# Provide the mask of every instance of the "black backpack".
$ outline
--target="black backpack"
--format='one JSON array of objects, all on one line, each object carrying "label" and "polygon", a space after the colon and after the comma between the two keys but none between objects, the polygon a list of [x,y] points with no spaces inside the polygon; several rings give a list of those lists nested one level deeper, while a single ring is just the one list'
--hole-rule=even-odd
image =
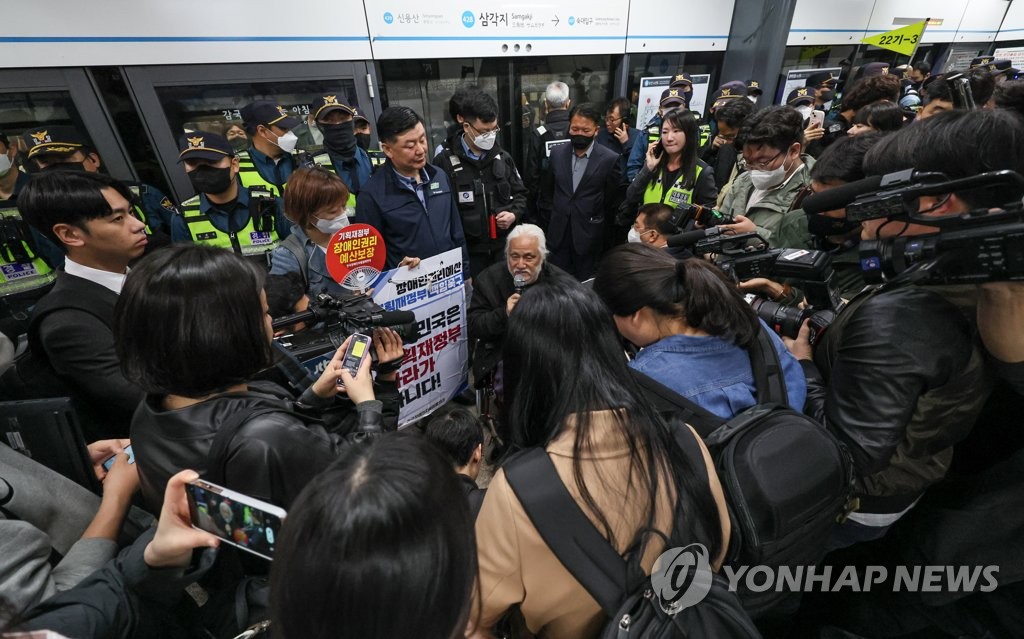
[{"label": "black backpack", "polygon": [[[815,566],[823,559],[833,526],[849,513],[854,470],[848,452],[830,431],[808,416],[789,407],[782,368],[773,343],[766,330],[762,329],[754,346],[749,351],[759,402],[726,421],[649,377],[631,369],[633,376],[659,411],[687,422],[701,435],[715,463],[729,509],[732,526],[731,541],[725,564],[739,566]],[[747,611],[756,619],[768,613],[786,614],[799,604],[799,596],[769,588],[764,593],[746,590],[743,578],[737,591]]]},{"label": "black backpack", "polygon": [[[730,592],[725,577],[712,572],[709,592],[699,603],[673,611],[672,602],[662,602],[649,579],[639,567],[639,557],[623,558],[590,521],[567,490],[545,450],[541,448],[532,448],[513,457],[503,467],[507,480],[539,534],[561,563],[601,606],[610,619],[600,635],[603,639],[649,638],[724,637],[739,639],[762,637],[734,594]],[[676,428],[676,440],[696,468],[704,468],[704,459],[691,432],[683,424]],[[704,473],[699,473],[696,481],[698,490],[711,491]]]}]

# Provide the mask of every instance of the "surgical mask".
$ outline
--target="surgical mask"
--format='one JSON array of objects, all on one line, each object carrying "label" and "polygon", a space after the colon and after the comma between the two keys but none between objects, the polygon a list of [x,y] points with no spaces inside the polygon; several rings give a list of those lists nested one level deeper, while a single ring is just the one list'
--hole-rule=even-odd
[{"label": "surgical mask", "polygon": [[488,151],[494,147],[497,135],[497,131],[493,131],[476,136],[473,141],[478,148],[484,151]]},{"label": "surgical mask", "polygon": [[756,104],[757,100],[757,97],[748,95],[747,98],[747,99]]},{"label": "surgical mask", "polygon": [[787,171],[785,167],[785,161],[780,166],[772,170],[750,170],[751,180],[754,187],[759,190],[769,190],[776,187],[782,183],[785,179]]},{"label": "surgical mask", "polygon": [[277,137],[275,144],[283,151],[286,153],[292,153],[295,149],[297,145],[298,139],[295,133],[291,131],[287,131],[284,135]]},{"label": "surgical mask", "polygon": [[194,189],[199,193],[214,194],[222,193],[226,191],[230,188],[232,179],[230,167],[221,168],[205,165],[197,167],[193,171],[186,173]]},{"label": "surgical mask", "polygon": [[337,124],[318,124],[318,126],[323,133],[324,139],[324,144],[328,150],[340,155],[346,158],[350,158],[354,156],[357,146],[354,130],[354,123],[351,121]]},{"label": "surgical mask", "polygon": [[343,213],[335,218],[327,220],[319,218],[313,220],[315,228],[321,232],[328,235],[332,235],[343,228],[349,225],[348,208]]},{"label": "surgical mask", "polygon": [[574,148],[578,150],[583,150],[590,146],[594,139],[593,137],[584,135],[575,134],[570,136],[571,143]]},{"label": "surgical mask", "polygon": [[369,150],[371,141],[371,134],[367,133],[358,133],[354,135],[358,146],[365,150]]},{"label": "surgical mask", "polygon": [[6,177],[10,172],[12,168],[13,164],[10,158],[6,154],[2,154],[0,157],[0,178]]},{"label": "surgical mask", "polygon": [[798,111],[805,120],[810,117],[812,110],[812,106],[808,105],[801,105],[794,108]]},{"label": "surgical mask", "polygon": [[60,162],[40,169],[40,172],[59,171],[85,171],[84,162]]},{"label": "surgical mask", "polygon": [[642,243],[641,234],[634,228],[630,228],[630,229],[627,235],[627,241],[630,243]]}]

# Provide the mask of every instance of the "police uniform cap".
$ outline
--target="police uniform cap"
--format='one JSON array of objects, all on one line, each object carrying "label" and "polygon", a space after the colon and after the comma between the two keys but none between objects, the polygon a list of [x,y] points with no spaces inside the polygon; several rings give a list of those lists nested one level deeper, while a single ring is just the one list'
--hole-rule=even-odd
[{"label": "police uniform cap", "polygon": [[257,125],[276,126],[286,130],[292,129],[300,124],[300,120],[290,115],[284,107],[269,101],[256,101],[247,105],[240,110],[243,119],[246,125],[254,129]]},{"label": "police uniform cap", "polygon": [[689,73],[681,72],[675,75],[670,83],[670,88],[675,88],[692,87],[693,82]]},{"label": "police uniform cap", "polygon": [[904,78],[908,78],[910,73],[911,69],[910,65],[904,64],[899,66],[891,67],[888,72],[890,75],[894,75],[902,79]]},{"label": "police uniform cap", "polygon": [[22,136],[28,150],[27,157],[32,158],[45,154],[70,155],[82,149],[85,145],[84,139],[74,127],[63,125],[55,126],[41,126],[25,131]]},{"label": "police uniform cap", "polygon": [[993,56],[989,55],[987,56],[979,56],[974,58],[970,63],[969,67],[973,68],[981,66],[986,66],[993,62],[994,60]]},{"label": "police uniform cap", "polygon": [[731,88],[720,88],[711,95],[710,101],[712,105],[712,110],[716,110],[729,101],[735,99],[745,97],[743,94],[737,93]]},{"label": "police uniform cap", "polygon": [[890,66],[888,63],[878,62],[874,62],[861,66],[858,75],[858,79],[863,78],[885,75],[889,73]]},{"label": "police uniform cap", "polygon": [[834,85],[838,79],[832,72],[826,71],[813,74],[807,77],[805,81],[805,86],[817,88],[824,84],[830,84]]},{"label": "police uniform cap", "polygon": [[734,80],[722,84],[719,88],[721,90],[729,89],[731,95],[735,97],[745,97],[747,94],[747,85],[744,81]]},{"label": "police uniform cap", "polygon": [[672,88],[670,87],[662,92],[659,104],[660,107],[683,106],[687,104],[685,93],[681,88]]},{"label": "police uniform cap", "polygon": [[816,97],[816,89],[813,87],[801,87],[791,91],[787,97],[786,105],[794,106],[802,104],[813,104]]},{"label": "police uniform cap", "polygon": [[748,95],[759,96],[763,94],[763,90],[762,90],[758,81],[752,79],[748,81],[746,89]]},{"label": "police uniform cap", "polygon": [[311,109],[314,115],[314,119],[318,121],[321,117],[333,111],[340,110],[353,116],[357,115],[357,110],[353,107],[338,99],[338,94],[331,94],[322,96],[316,98],[311,105]]},{"label": "police uniform cap", "polygon": [[367,117],[366,117],[357,109],[353,109],[353,116],[355,120],[361,120],[369,124],[370,122]]},{"label": "police uniform cap", "polygon": [[993,59],[987,66],[989,70],[992,74],[1001,74],[1011,70],[1012,66],[1011,60],[1007,59]]},{"label": "police uniform cap", "polygon": [[204,159],[214,161],[218,161],[225,157],[234,157],[236,152],[227,138],[219,134],[201,131],[186,132],[179,140],[179,163],[186,160]]}]

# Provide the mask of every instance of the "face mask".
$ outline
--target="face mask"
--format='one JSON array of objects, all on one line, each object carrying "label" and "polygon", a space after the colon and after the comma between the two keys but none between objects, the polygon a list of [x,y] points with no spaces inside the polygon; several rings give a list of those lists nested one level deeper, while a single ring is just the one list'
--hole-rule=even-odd
[{"label": "face mask", "polygon": [[593,141],[593,137],[582,135],[571,135],[570,137],[572,146],[577,150],[583,150],[590,146]]},{"label": "face mask", "polygon": [[351,120],[347,122],[338,124],[317,124],[324,135],[324,144],[328,150],[347,158],[354,156],[357,146],[354,131],[354,124]]},{"label": "face mask", "polygon": [[288,131],[283,135],[276,138],[276,142],[271,142],[273,143],[286,153],[290,153],[294,151],[297,145],[298,139],[294,132]]},{"label": "face mask", "polygon": [[813,109],[810,105],[801,105],[796,107],[795,106],[796,111],[800,113],[803,119],[809,118]]},{"label": "face mask", "polygon": [[358,146],[365,150],[369,150],[371,141],[371,135],[368,133],[358,133],[354,135]]},{"label": "face mask", "polygon": [[807,217],[808,229],[811,234],[823,237],[846,235],[859,228],[860,224],[856,222],[851,222],[845,218],[834,218],[823,215],[815,214],[809,214]]},{"label": "face mask", "polygon": [[787,171],[785,167],[785,161],[784,163],[774,170],[750,170],[752,185],[759,190],[768,190],[774,188],[783,182],[785,179]]},{"label": "face mask", "polygon": [[12,168],[13,164],[10,158],[6,154],[2,154],[0,157],[0,178],[6,177],[10,172]]},{"label": "face mask", "polygon": [[246,151],[249,146],[249,142],[247,138],[234,138],[231,142],[232,148],[237,152]]},{"label": "face mask", "polygon": [[230,188],[232,179],[230,167],[220,168],[209,166],[200,166],[187,174],[190,181],[196,191],[200,193],[213,194],[218,194],[226,191]]},{"label": "face mask", "polygon": [[314,225],[319,231],[328,235],[332,235],[349,224],[348,209],[346,209],[344,213],[333,219],[326,220],[318,218],[314,218]]},{"label": "face mask", "polygon": [[818,91],[818,96],[823,103],[826,103],[832,100],[834,95],[834,91],[830,89],[823,89]]},{"label": "face mask", "polygon": [[627,241],[630,243],[642,243],[641,237],[639,232],[634,228],[630,228],[630,229],[627,235]]},{"label": "face mask", "polygon": [[488,151],[494,147],[496,140],[497,132],[495,131],[476,136],[473,141],[478,148],[484,151]]},{"label": "face mask", "polygon": [[40,172],[59,171],[85,171],[84,163],[80,162],[65,162],[63,163],[59,163],[48,166],[40,170]]},{"label": "face mask", "polygon": [[747,97],[751,102],[756,104],[757,100],[757,97],[755,96],[750,96],[748,95]]}]

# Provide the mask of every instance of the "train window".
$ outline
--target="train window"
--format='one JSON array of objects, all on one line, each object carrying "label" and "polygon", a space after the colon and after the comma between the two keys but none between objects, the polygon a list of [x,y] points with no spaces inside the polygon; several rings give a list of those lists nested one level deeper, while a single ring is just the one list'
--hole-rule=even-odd
[{"label": "train window", "polygon": [[88,138],[85,125],[72,100],[70,92],[64,91],[31,91],[29,92],[18,92],[0,93],[0,131],[7,135],[11,143],[18,146],[20,159],[23,165],[27,148],[20,136],[27,130],[46,125],[61,125],[74,127],[88,143]]},{"label": "train window", "polygon": [[315,152],[322,148],[323,137],[313,121],[309,106],[317,97],[328,94],[337,95],[339,100],[358,107],[355,82],[350,79],[263,83],[252,82],[180,86],[157,86],[155,89],[170,128],[176,137],[184,132],[201,130],[219,133],[244,146],[248,146],[248,140],[240,110],[247,104],[257,100],[268,100],[282,106],[303,123],[294,130],[299,139],[297,149]]},{"label": "train window", "polygon": [[[630,54],[627,84],[627,96],[636,109],[639,99],[641,78],[656,76],[670,76],[681,70],[691,74],[710,74],[709,94],[719,85],[726,80],[737,79],[746,81],[750,78],[719,78],[724,58],[724,51],[699,52]],[[643,127],[646,122],[634,123],[638,127]]]}]

